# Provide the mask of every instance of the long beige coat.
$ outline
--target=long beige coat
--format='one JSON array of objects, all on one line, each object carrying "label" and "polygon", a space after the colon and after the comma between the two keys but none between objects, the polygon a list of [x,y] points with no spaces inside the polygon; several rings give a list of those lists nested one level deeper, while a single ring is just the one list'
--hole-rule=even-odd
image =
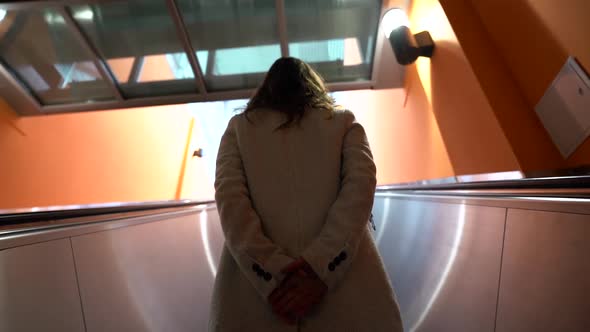
[{"label": "long beige coat", "polygon": [[[218,156],[215,186],[217,206],[226,240],[215,282],[209,331],[271,332],[294,331],[315,332],[393,332],[402,330],[399,310],[387,276],[368,228],[368,221],[371,210],[376,182],[376,170],[364,130],[350,111],[336,111],[331,115],[327,110],[307,110],[300,126],[274,131],[285,119],[283,114],[270,110],[258,110],[250,115],[250,123],[243,114],[232,117],[222,138]],[[329,288],[326,296],[313,312],[296,326],[288,326],[273,314],[266,297],[280,284],[283,277],[279,270],[298,256],[303,256]]]}]

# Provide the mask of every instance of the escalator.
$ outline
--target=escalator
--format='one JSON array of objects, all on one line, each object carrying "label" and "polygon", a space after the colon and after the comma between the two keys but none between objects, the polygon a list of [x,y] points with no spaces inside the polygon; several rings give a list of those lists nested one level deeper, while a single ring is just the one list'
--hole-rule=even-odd
[{"label": "escalator", "polygon": [[[494,181],[419,183],[378,187],[375,197],[372,232],[395,290],[406,331],[586,331],[590,329],[589,309],[590,273],[590,177],[586,176],[559,177]],[[212,287],[223,244],[223,236],[214,202],[175,201],[128,204],[115,204],[30,210],[0,211],[0,302],[0,331],[206,331]]]}]

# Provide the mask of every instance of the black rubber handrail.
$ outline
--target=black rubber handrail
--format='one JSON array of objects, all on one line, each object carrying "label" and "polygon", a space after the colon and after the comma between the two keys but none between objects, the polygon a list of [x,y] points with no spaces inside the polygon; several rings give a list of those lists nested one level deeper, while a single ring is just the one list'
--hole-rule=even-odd
[{"label": "black rubber handrail", "polygon": [[114,206],[96,207],[58,210],[30,212],[24,212],[0,214],[0,225],[12,225],[22,223],[41,222],[66,219],[118,213],[144,211],[167,208],[176,208],[193,206],[214,203],[214,201],[200,201],[179,200],[175,201],[141,202],[128,203],[126,204],[118,204]]},{"label": "black rubber handrail", "polygon": [[433,190],[476,190],[499,189],[511,189],[515,190],[528,189],[590,189],[590,176],[585,175],[583,176],[549,177],[543,178],[530,178],[511,180],[485,181],[479,181],[463,183],[462,182],[454,183],[426,184],[414,183],[404,184],[384,185],[376,187],[378,192],[389,191],[395,190],[396,191]]}]

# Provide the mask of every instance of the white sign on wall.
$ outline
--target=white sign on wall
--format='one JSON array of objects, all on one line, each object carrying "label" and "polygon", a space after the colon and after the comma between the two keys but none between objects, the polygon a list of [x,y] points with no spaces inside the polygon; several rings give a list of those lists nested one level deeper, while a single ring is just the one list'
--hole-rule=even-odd
[{"label": "white sign on wall", "polygon": [[564,158],[569,157],[576,149],[590,134],[590,79],[573,57],[569,57],[564,65],[535,108],[535,110],[552,139],[560,151]]}]

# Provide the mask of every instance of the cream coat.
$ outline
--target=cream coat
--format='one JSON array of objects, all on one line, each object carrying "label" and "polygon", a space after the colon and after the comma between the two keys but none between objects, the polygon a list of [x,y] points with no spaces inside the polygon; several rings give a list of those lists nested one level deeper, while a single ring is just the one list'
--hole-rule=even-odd
[{"label": "cream coat", "polygon": [[[250,123],[243,114],[232,117],[222,138],[218,156],[215,186],[217,206],[226,240],[214,288],[209,331],[276,332],[288,331],[323,332],[393,332],[402,330],[400,314],[393,292],[369,230],[368,221],[372,206],[376,181],[376,170],[364,130],[350,111],[335,111],[332,116],[326,110],[308,110],[302,120],[301,125],[282,130],[274,131],[285,119],[281,113],[270,110],[259,110],[250,114]],[[284,277],[279,270],[298,256],[303,256],[328,286],[327,295],[314,311],[296,326],[286,325],[273,314],[266,298],[280,283]]]}]

